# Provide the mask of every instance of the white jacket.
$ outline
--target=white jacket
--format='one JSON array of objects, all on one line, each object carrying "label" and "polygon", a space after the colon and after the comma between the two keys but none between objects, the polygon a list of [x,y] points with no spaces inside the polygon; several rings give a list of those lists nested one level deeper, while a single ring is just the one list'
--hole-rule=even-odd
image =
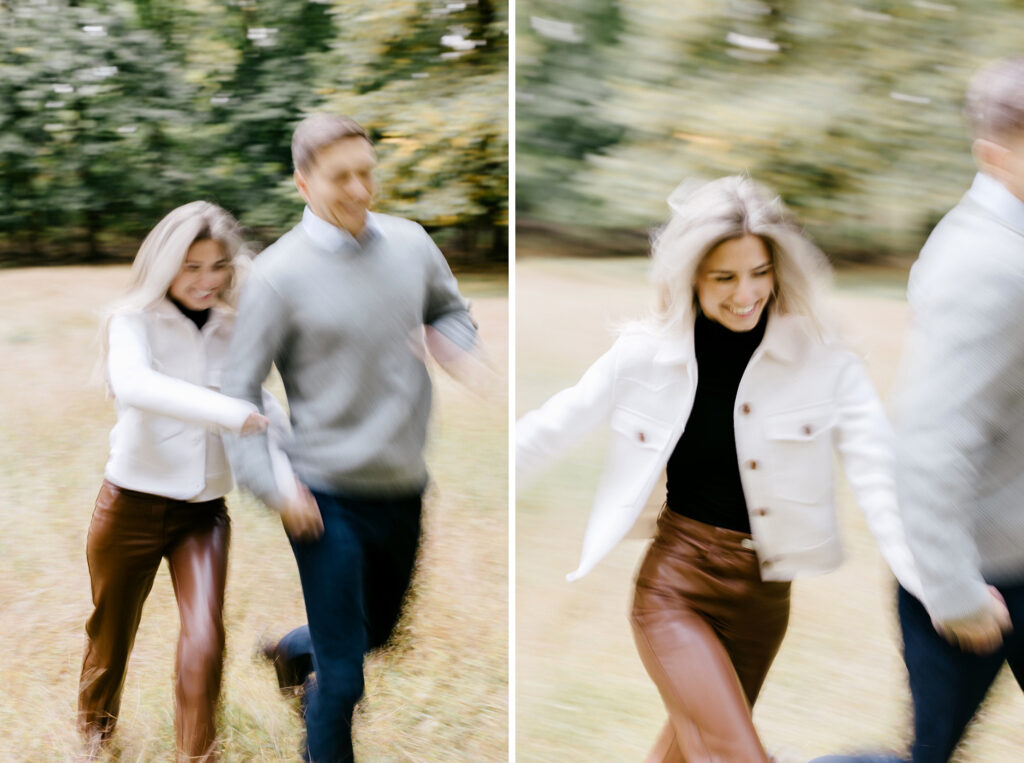
[{"label": "white jacket", "polygon": [[[221,440],[220,431],[240,432],[247,417],[258,409],[254,404],[218,393],[233,322],[233,315],[214,307],[201,331],[166,298],[143,311],[117,313],[110,321],[107,381],[114,398],[117,421],[110,435],[110,455],[104,472],[107,479],[120,487],[180,500],[202,501],[224,496],[234,484]],[[264,406],[275,430],[287,429],[287,418],[269,393],[264,392]],[[292,483],[287,461],[279,451],[274,464],[276,477],[285,485]]]},{"label": "white jacket", "polygon": [[[888,563],[906,588],[918,591],[917,576],[906,545],[895,498],[892,432],[879,400],[858,357],[839,345],[818,340],[806,318],[771,314],[763,340],[747,366],[737,391],[734,424],[741,481],[748,509],[753,540],[764,580],[789,580],[799,574],[833,570],[842,559],[834,501],[833,446],[841,456],[847,478]],[[572,581],[587,573],[627,534],[640,515],[688,421],[696,390],[697,370],[692,334],[666,339],[639,327],[627,330],[572,388],[562,391],[516,423],[517,471],[521,484],[556,455],[603,422],[611,422],[612,437],[585,534],[579,567],[567,577]]]}]

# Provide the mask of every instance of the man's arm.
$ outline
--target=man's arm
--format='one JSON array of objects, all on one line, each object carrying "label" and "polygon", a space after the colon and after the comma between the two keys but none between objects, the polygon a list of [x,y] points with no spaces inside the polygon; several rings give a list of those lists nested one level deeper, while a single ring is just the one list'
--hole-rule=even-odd
[{"label": "man's arm", "polygon": [[473,391],[485,397],[492,395],[498,384],[498,376],[488,364],[479,341],[477,325],[470,314],[467,301],[459,293],[456,281],[442,253],[424,232],[430,263],[427,299],[424,310],[425,342],[430,354],[447,373]]},{"label": "man's arm", "polygon": [[999,608],[980,572],[981,560],[973,535],[981,457],[991,440],[998,437],[1008,409],[1017,395],[1024,345],[1018,336],[1024,315],[1024,295],[1015,275],[993,267],[989,258],[970,258],[963,252],[963,259],[916,285],[912,276],[912,321],[906,345],[896,417],[898,497],[908,543],[921,578],[923,602],[937,627],[953,640],[965,627],[969,632],[967,648],[991,642],[998,634]]},{"label": "man's arm", "polygon": [[[280,347],[287,330],[287,316],[283,300],[261,276],[255,270],[246,283],[241,296],[222,383],[222,392],[258,406],[264,414],[262,384],[269,372],[272,362]],[[248,489],[270,507],[280,510],[286,501],[275,480],[267,432],[241,439],[226,434],[223,438],[235,478],[238,484]]]}]

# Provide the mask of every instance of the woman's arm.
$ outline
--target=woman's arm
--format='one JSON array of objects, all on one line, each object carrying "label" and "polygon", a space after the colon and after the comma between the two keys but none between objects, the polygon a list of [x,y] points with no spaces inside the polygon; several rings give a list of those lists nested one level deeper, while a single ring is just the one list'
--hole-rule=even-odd
[{"label": "woman's arm", "polygon": [[908,547],[896,496],[894,435],[881,403],[861,361],[850,352],[840,376],[837,387],[838,417],[835,442],[850,486],[885,559],[901,585],[916,596],[920,594],[921,587],[919,575]]},{"label": "woman's arm", "polygon": [[167,375],[154,370],[144,325],[137,315],[115,315],[109,323],[108,382],[113,395],[124,404],[153,413],[205,426],[217,426],[239,434],[251,414],[259,412],[255,405]]},{"label": "woman's arm", "polygon": [[613,407],[613,395],[618,353],[620,346],[619,342],[598,359],[584,374],[577,384],[556,394],[539,408],[526,414],[516,422],[516,457],[517,479],[523,485],[558,455],[609,418]]}]

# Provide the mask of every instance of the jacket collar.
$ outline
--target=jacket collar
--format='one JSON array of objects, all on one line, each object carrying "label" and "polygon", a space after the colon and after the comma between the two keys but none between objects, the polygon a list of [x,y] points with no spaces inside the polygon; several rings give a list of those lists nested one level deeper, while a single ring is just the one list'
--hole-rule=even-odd
[{"label": "jacket collar", "polygon": [[[167,297],[163,297],[146,309],[159,319],[173,322],[195,326]],[[211,308],[210,315],[203,327],[202,332],[212,331],[218,328],[226,321],[230,319],[231,313],[226,309],[215,306]]]},{"label": "jacket collar", "polygon": [[[789,363],[797,358],[802,344],[806,342],[808,329],[805,318],[794,315],[784,315],[772,310],[769,315],[764,337],[755,353],[755,357],[761,354],[768,354],[783,362]],[[689,365],[695,362],[694,333],[691,326],[689,331],[670,334],[666,333],[659,338],[659,345],[654,361],[670,365],[679,364]]]}]

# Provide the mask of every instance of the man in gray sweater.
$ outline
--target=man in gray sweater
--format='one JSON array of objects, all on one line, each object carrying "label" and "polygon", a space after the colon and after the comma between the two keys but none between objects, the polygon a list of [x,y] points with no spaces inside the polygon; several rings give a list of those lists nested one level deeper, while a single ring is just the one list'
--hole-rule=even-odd
[{"label": "man in gray sweater", "polygon": [[[980,170],[968,192],[934,229],[912,270],[908,287],[911,321],[895,403],[897,442],[897,484],[906,537],[922,582],[921,601],[900,588],[898,606],[914,712],[913,763],[946,763],[1005,661],[1024,688],[1024,57],[997,62],[978,73],[968,89],[967,112],[974,134],[973,150]],[[901,759],[886,756],[824,757],[814,763],[887,763]]]},{"label": "man in gray sweater", "polygon": [[414,565],[420,531],[421,495],[428,480],[423,455],[432,389],[424,362],[424,341],[443,361],[471,357],[476,346],[476,328],[444,258],[422,227],[409,220],[368,212],[374,189],[375,151],[362,127],[346,117],[322,114],[305,119],[295,130],[292,146],[296,185],[307,204],[301,222],[256,259],[240,302],[222,391],[260,405],[260,386],[274,363],[282,377],[290,409],[292,436],[285,448],[297,478],[295,487],[276,479],[266,436],[231,439],[228,449],[237,481],[281,514],[298,565],[309,624],[289,634],[267,655],[275,659],[281,684],[301,683],[310,667],[317,673],[304,695],[307,761],[352,761],[351,723],[354,706],[363,693],[363,654],[386,643],[398,617]]}]

